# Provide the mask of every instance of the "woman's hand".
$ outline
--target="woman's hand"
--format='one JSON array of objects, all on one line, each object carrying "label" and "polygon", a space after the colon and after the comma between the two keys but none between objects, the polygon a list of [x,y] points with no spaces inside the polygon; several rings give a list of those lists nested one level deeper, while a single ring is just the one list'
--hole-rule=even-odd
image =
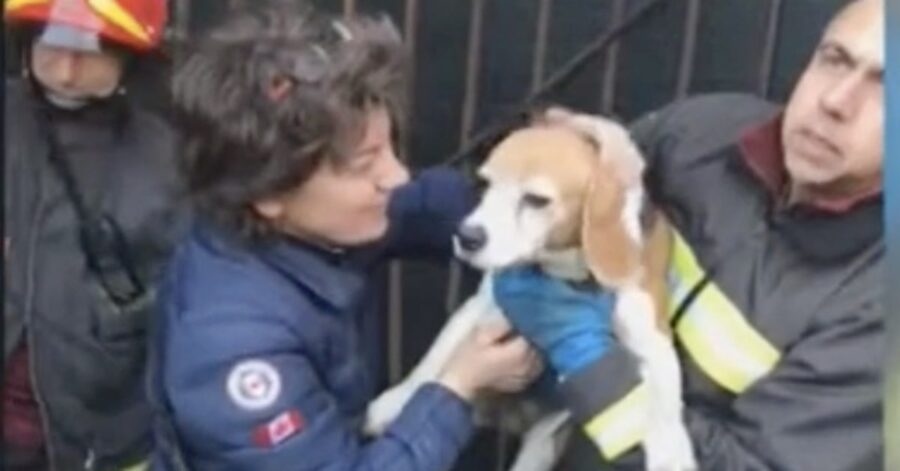
[{"label": "woman's hand", "polygon": [[470,401],[481,391],[491,391],[508,393],[521,391],[533,382],[543,371],[543,363],[537,351],[532,348],[524,338],[514,335],[511,326],[505,320],[479,326],[457,349],[437,381],[465,400]]}]

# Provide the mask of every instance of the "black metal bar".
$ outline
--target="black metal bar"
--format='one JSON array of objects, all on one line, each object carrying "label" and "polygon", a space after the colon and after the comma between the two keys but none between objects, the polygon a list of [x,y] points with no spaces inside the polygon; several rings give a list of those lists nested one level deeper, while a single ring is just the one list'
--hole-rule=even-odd
[{"label": "black metal bar", "polygon": [[479,94],[478,83],[480,72],[480,57],[482,37],[482,31],[484,16],[484,5],[486,0],[472,0],[469,31],[465,83],[465,90],[459,141],[464,145],[468,142],[473,129],[477,107],[477,102]]},{"label": "black metal bar", "polygon": [[497,431],[497,449],[495,465],[495,471],[505,471],[507,466],[507,459],[510,449],[510,434],[501,427]]},{"label": "black metal bar", "polygon": [[696,45],[700,16],[700,0],[687,0],[687,11],[685,17],[685,22],[681,54],[679,65],[678,78],[676,86],[676,98],[684,98],[689,92],[694,69],[694,61],[696,54]]},{"label": "black metal bar", "polygon": [[[480,55],[482,44],[482,32],[484,16],[484,7],[486,0],[473,0],[471,8],[465,83],[465,88],[460,135],[460,145],[465,146],[470,138],[474,125],[479,93],[478,84],[480,73]],[[457,307],[461,296],[462,274],[462,268],[459,261],[451,260],[449,267],[449,275],[447,291],[445,299],[445,311],[449,314]]]},{"label": "black metal bar", "polygon": [[783,7],[783,0],[770,0],[769,5],[768,21],[764,44],[760,61],[757,92],[762,97],[767,97],[770,89],[776,46]]},{"label": "black metal bar", "polygon": [[[388,280],[387,318],[388,322],[387,335],[387,358],[388,378],[391,384],[399,382],[403,376],[403,348],[404,344],[403,315],[404,311],[403,300],[403,261],[396,260],[389,263]],[[412,123],[412,114],[415,108],[413,101],[414,97],[417,41],[416,31],[418,15],[418,0],[406,0],[404,6],[404,39],[409,55],[409,101],[408,112]],[[401,143],[404,149],[400,156],[409,156],[409,133],[406,133],[406,142]]]},{"label": "black metal bar", "polygon": [[172,26],[170,40],[172,44],[173,58],[176,63],[180,63],[184,52],[184,48],[187,44],[190,33],[191,8],[189,0],[173,0],[174,20]]},{"label": "black metal bar", "polygon": [[536,23],[536,35],[533,62],[531,92],[538,90],[543,79],[545,71],[546,55],[549,29],[549,25],[552,9],[553,0],[540,0],[538,16]]},{"label": "black metal bar", "polygon": [[496,138],[506,131],[508,127],[544,97],[563,85],[580,71],[598,54],[604,51],[608,45],[634,26],[655,8],[663,4],[668,0],[647,0],[620,23],[614,25],[586,46],[567,63],[558,70],[535,91],[523,100],[519,106],[505,116],[497,120],[494,125],[488,127],[474,136],[455,153],[445,160],[445,165],[455,165],[466,159],[466,157],[485,143]]},{"label": "black metal bar", "polygon": [[392,261],[389,266],[388,273],[387,340],[386,344],[387,350],[387,367],[388,379],[391,384],[396,384],[403,376],[403,321],[403,284],[402,280],[403,272],[402,262]]},{"label": "black metal bar", "polygon": [[343,0],[343,12],[345,16],[351,16],[355,15],[356,11],[356,0]]},{"label": "black metal bar", "polygon": [[[418,0],[406,0],[404,11],[404,27],[403,34],[407,49],[410,55],[409,78],[409,83],[408,87],[410,94],[414,94],[416,77],[415,73],[416,69],[416,56],[418,35],[417,30],[419,10],[419,4]],[[410,100],[410,105],[409,110],[411,111],[415,108]]]},{"label": "black metal bar", "polygon": [[[604,63],[602,82],[601,111],[606,115],[612,115],[615,105],[616,82],[621,44],[620,40],[615,40],[609,46]],[[613,0],[613,5],[612,20],[615,24],[619,24],[623,19],[625,11],[625,0]]]}]

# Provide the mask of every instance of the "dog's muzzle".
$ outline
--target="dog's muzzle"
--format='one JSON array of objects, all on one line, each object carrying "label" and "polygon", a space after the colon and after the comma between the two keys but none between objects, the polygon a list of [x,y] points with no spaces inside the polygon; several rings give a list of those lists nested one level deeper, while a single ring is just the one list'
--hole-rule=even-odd
[{"label": "dog's muzzle", "polygon": [[475,253],[481,250],[487,245],[488,239],[487,233],[484,227],[480,225],[462,224],[457,231],[456,237],[459,248],[468,253]]}]

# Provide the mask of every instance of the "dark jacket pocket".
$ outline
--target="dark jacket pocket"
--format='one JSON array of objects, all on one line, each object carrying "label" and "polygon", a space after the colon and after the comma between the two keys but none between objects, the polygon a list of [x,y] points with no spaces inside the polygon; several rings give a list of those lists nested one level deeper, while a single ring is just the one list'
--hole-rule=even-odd
[{"label": "dark jacket pocket", "polygon": [[91,282],[95,299],[95,306],[93,318],[94,332],[98,340],[105,342],[121,342],[131,340],[142,340],[146,337],[147,325],[156,306],[155,291],[149,291],[134,302],[124,306],[117,305],[106,294],[98,284]]}]

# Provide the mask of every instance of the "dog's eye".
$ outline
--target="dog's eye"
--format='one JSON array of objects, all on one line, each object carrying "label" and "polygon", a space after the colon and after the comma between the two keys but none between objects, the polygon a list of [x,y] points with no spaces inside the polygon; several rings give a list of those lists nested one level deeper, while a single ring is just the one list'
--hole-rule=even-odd
[{"label": "dog's eye", "polygon": [[528,193],[523,196],[523,203],[531,208],[540,209],[548,206],[550,202],[550,198],[544,196],[531,193]]}]

